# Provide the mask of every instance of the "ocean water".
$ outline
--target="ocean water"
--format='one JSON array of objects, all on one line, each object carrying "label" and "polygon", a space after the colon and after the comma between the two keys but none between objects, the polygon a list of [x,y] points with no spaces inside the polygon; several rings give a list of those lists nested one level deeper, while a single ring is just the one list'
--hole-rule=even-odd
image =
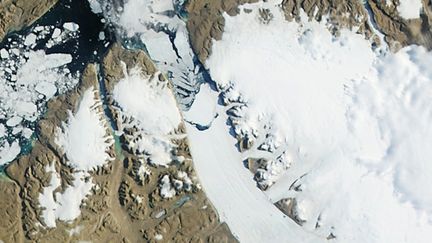
[{"label": "ocean water", "polygon": [[[77,38],[73,38],[50,48],[46,45],[50,36],[49,34],[46,39],[38,40],[36,46],[31,50],[44,50],[47,54],[56,53],[66,53],[71,55],[73,59],[71,63],[67,65],[68,69],[73,73],[77,72],[81,73],[88,63],[100,62],[107,51],[116,38],[112,28],[102,22],[102,18],[92,12],[87,0],[60,0],[56,5],[43,16],[30,26],[18,31],[12,32],[7,35],[0,44],[0,49],[7,47],[12,43],[29,34],[35,26],[52,26],[61,28],[65,22],[73,22],[79,25],[79,34]],[[30,128],[36,130],[30,139],[20,138],[21,152],[20,157],[30,153],[34,142],[37,139],[36,121],[32,123],[26,123],[25,125]],[[6,166],[0,166],[0,178],[6,176],[5,172]],[[104,32],[105,37],[104,41],[99,39],[100,32]],[[6,140],[11,141],[17,138],[11,137],[5,137]],[[101,89],[102,96],[106,90]],[[5,120],[0,120],[0,123],[5,123]]]}]

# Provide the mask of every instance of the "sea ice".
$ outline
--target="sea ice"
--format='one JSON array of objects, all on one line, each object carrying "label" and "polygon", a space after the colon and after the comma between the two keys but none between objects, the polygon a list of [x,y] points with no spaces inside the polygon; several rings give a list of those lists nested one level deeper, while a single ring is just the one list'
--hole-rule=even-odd
[{"label": "sea ice", "polygon": [[6,59],[9,58],[9,54],[7,50],[3,48],[0,50],[0,56],[2,59]]},{"label": "sea ice", "polygon": [[47,46],[53,46],[60,41],[65,41],[71,38],[75,38],[73,33],[69,33],[61,37],[61,30],[50,26],[35,26],[27,36],[18,36],[16,40],[8,39],[4,46],[0,51],[0,56],[2,60],[0,63],[0,118],[6,121],[6,125],[14,128],[5,131],[4,137],[12,138],[19,140],[23,138],[28,138],[31,136],[34,123],[44,111],[46,102],[56,94],[61,94],[74,87],[78,81],[74,74],[71,74],[66,65],[72,61],[72,56],[68,54],[63,54],[57,53],[47,54],[42,50],[33,50],[36,44],[43,40],[52,32],[52,36],[57,37],[56,41],[49,37]]},{"label": "sea ice", "polygon": [[30,33],[30,34],[26,36],[24,43],[24,45],[29,46],[31,46],[35,44],[36,42],[37,37],[34,33]]},{"label": "sea ice", "polygon": [[4,137],[6,134],[6,127],[4,126],[5,125],[0,123],[0,139]]},{"label": "sea ice", "polygon": [[60,29],[59,28],[55,28],[52,34],[52,38],[54,39],[58,38],[61,34],[62,33]]},{"label": "sea ice", "polygon": [[23,117],[15,116],[7,120],[6,125],[10,127],[13,127],[21,123],[23,119],[21,118]]},{"label": "sea ice", "polygon": [[207,84],[201,84],[199,93],[195,97],[194,105],[190,108],[189,112],[185,113],[185,117],[188,121],[192,121],[197,124],[204,126],[209,126],[217,114],[216,103],[217,105],[217,93],[211,90],[210,86]]},{"label": "sea ice", "polygon": [[67,22],[63,24],[63,28],[72,32],[75,32],[79,30],[79,25],[75,23],[71,22]]},{"label": "sea ice", "polygon": [[157,32],[152,29],[150,29],[143,33],[140,37],[143,43],[145,43],[147,49],[151,58],[156,62],[160,62],[161,63],[165,62],[169,60],[176,60],[177,58],[175,51],[172,48],[172,44],[167,34],[163,32]]},{"label": "sea ice", "polygon": [[57,87],[52,83],[44,81],[43,81],[36,84],[35,89],[39,93],[44,95],[46,99],[50,99],[55,95],[57,91]]},{"label": "sea ice", "polygon": [[106,36],[105,38],[105,32],[101,31],[99,34],[99,40],[103,40],[101,41],[105,40]]},{"label": "sea ice", "polygon": [[90,5],[90,7],[92,11],[93,12],[97,14],[98,14],[103,12],[102,8],[100,4],[97,0],[88,0],[88,1]]},{"label": "sea ice", "polygon": [[125,4],[121,15],[118,24],[124,27],[129,37],[133,36],[137,33],[143,33],[148,30],[148,26],[154,24],[166,25],[171,31],[177,24],[177,17],[172,18],[164,14],[175,9],[171,1],[161,0],[157,1],[147,0],[130,0]]},{"label": "sea ice", "polygon": [[10,145],[10,143],[4,140],[0,141],[0,165],[4,165],[10,162],[16,158],[20,153],[21,152],[21,148],[18,141],[13,141]]}]

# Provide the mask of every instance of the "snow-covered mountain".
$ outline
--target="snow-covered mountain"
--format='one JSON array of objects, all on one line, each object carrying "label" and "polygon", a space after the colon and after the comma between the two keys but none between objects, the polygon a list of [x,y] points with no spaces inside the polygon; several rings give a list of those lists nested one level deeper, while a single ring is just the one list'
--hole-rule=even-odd
[{"label": "snow-covered mountain", "polygon": [[[432,237],[432,198],[429,193],[432,154],[427,149],[432,146],[431,113],[432,74],[431,31],[432,9],[427,1],[415,0],[360,1],[246,0],[88,0],[81,3],[62,0],[44,17],[33,16],[35,23],[7,36],[0,45],[0,164],[13,184],[0,181],[1,196],[0,205],[4,205],[5,225],[15,234],[0,231],[0,241],[49,241],[57,237],[63,241],[184,242],[411,242],[428,243]],[[14,204],[22,205],[14,214],[8,208]],[[3,27],[3,33],[13,29],[12,25]],[[87,26],[83,18],[93,19]]]}]

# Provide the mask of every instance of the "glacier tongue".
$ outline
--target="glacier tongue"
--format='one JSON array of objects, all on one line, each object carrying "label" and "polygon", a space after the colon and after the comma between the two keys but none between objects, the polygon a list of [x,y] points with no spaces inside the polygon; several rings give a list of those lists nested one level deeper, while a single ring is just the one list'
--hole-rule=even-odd
[{"label": "glacier tongue", "polygon": [[[265,170],[258,179],[270,180],[265,195],[273,202],[286,198],[296,198],[290,215],[304,230],[320,235],[323,239],[336,237],[334,242],[429,242],[432,235],[431,195],[424,190],[432,183],[428,175],[432,172],[430,147],[432,143],[430,99],[432,74],[429,67],[432,63],[432,53],[419,46],[406,47],[394,54],[381,55],[372,51],[371,44],[361,36],[343,29],[337,39],[329,32],[325,23],[303,20],[301,24],[286,21],[273,0],[268,2],[248,5],[249,14],[242,12],[234,17],[225,15],[225,29],[222,40],[213,42],[212,53],[206,63],[212,77],[223,91],[241,94],[241,103],[229,97],[227,104],[237,109],[229,113],[235,136],[252,138],[254,143],[264,141],[259,137],[272,138],[270,142],[261,143],[257,150],[273,153],[275,157],[264,160],[257,170]],[[289,148],[290,154],[286,170],[282,170],[274,161],[280,154],[278,148]],[[269,8],[273,17],[269,23],[260,22],[258,16],[260,8]],[[217,185],[209,183],[206,188],[211,200],[221,200],[210,197],[219,190]],[[196,156],[196,164],[206,163]],[[205,133],[196,136],[205,141]],[[237,160],[240,165],[245,157],[241,156]],[[236,156],[251,154],[239,152]],[[262,127],[269,127],[270,134]],[[207,148],[211,154],[214,149]]]}]

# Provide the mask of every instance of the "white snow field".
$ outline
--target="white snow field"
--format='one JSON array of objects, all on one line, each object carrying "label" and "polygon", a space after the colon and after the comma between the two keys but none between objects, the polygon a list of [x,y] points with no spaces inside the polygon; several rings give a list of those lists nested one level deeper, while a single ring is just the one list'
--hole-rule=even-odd
[{"label": "white snow field", "polygon": [[44,188],[42,193],[39,196],[39,203],[43,209],[42,210],[42,217],[44,222],[47,227],[52,228],[56,227],[56,220],[63,220],[61,221],[69,222],[77,218],[81,214],[80,207],[82,202],[89,194],[92,187],[94,186],[92,182],[84,180],[85,176],[83,172],[78,172],[74,173],[74,178],[73,185],[67,187],[63,193],[55,192],[61,185],[61,180],[59,175],[56,171],[54,162],[46,168],[46,172],[51,174],[50,185]]},{"label": "white snow field", "polygon": [[103,166],[108,161],[112,159],[107,152],[110,150],[110,146],[115,142],[111,134],[106,135],[108,126],[102,110],[102,104],[99,98],[96,98],[94,87],[90,87],[84,92],[78,108],[75,114],[69,111],[69,117],[67,122],[63,124],[61,130],[59,127],[56,133],[56,143],[64,153],[70,166],[80,171],[90,171],[95,169],[99,166]]},{"label": "white snow field", "polygon": [[401,17],[408,20],[411,19],[415,19],[420,18],[420,11],[421,13],[423,7],[422,2],[422,0],[401,0],[398,2],[400,2],[398,6],[397,7],[398,12]]},{"label": "white snow field", "polygon": [[124,70],[125,77],[119,81],[114,88],[113,93],[113,98],[122,109],[122,113],[126,116],[131,116],[138,120],[141,125],[147,133],[164,134],[168,134],[176,129],[181,121],[181,116],[177,108],[177,105],[174,97],[168,86],[168,82],[164,81],[159,81],[159,77],[160,73],[156,73],[152,76],[145,76],[139,68],[133,68],[128,72]]},{"label": "white snow field", "polygon": [[[432,145],[432,69],[432,54],[420,46],[405,47],[397,53],[378,54],[372,51],[371,44],[361,36],[345,29],[338,38],[331,35],[325,23],[309,22],[304,17],[301,24],[286,21],[275,0],[264,3],[251,4],[241,7],[253,10],[249,14],[242,11],[235,17],[225,15],[225,27],[222,40],[213,42],[212,54],[205,64],[226,101],[234,101],[226,107],[215,108],[208,98],[200,98],[200,93],[186,118],[199,116],[210,108],[218,110],[219,116],[207,130],[200,131],[190,124],[187,128],[196,169],[204,189],[221,216],[241,242],[325,242],[328,236],[336,236],[331,242],[412,242],[427,243],[432,239],[432,197],[427,187],[432,183],[432,154],[429,149]],[[243,165],[243,160],[255,156],[281,160],[282,166],[277,164],[268,168],[269,189],[263,192],[256,188],[252,175]],[[231,128],[226,125],[227,117],[224,112],[233,108],[235,116],[228,117],[233,121],[233,132],[241,136],[247,135],[255,141],[251,149],[240,154],[235,146],[237,141],[229,134]],[[301,226],[286,217],[271,204],[283,198],[295,198],[297,202],[294,211]],[[273,18],[267,25],[261,20],[258,13],[260,7],[270,9]]]},{"label": "white snow field", "polygon": [[189,137],[191,153],[193,157],[195,167],[204,190],[219,214],[221,221],[226,222],[235,236],[242,242],[319,242],[319,238],[303,230],[290,219],[282,214],[256,186],[252,179],[252,175],[243,167],[241,155],[237,151],[235,145],[236,141],[227,133],[229,128],[225,123],[225,115],[221,114],[213,123],[209,129],[201,132],[191,125],[187,125],[188,137]]},{"label": "white snow field", "polygon": [[51,173],[51,178],[50,185],[44,188],[42,193],[39,196],[39,203],[42,210],[42,217],[46,226],[51,228],[56,226],[56,219],[66,222],[71,222],[81,214],[80,207],[84,199],[91,194],[91,190],[94,186],[89,173],[111,161],[112,159],[108,153],[114,142],[112,135],[107,130],[108,126],[102,109],[102,105],[99,97],[92,86],[83,92],[82,97],[75,114],[69,111],[68,121],[63,123],[62,127],[57,129],[55,142],[60,148],[66,158],[68,165],[74,169],[73,175],[74,179],[72,185],[67,185],[63,192],[56,191],[61,185],[61,180],[59,175],[55,168],[55,161],[46,169],[47,173]]},{"label": "white snow field", "polygon": [[175,99],[170,89],[166,80],[159,80],[160,73],[156,73],[152,76],[144,75],[141,69],[137,68],[133,68],[128,72],[124,63],[123,64],[125,77],[116,84],[113,91],[114,104],[117,108],[122,117],[123,122],[119,128],[120,133],[125,129],[136,127],[138,131],[131,135],[128,135],[128,145],[140,158],[148,157],[149,162],[154,165],[166,166],[173,161],[171,150],[175,147],[170,140],[170,136],[178,127],[182,119]]}]

